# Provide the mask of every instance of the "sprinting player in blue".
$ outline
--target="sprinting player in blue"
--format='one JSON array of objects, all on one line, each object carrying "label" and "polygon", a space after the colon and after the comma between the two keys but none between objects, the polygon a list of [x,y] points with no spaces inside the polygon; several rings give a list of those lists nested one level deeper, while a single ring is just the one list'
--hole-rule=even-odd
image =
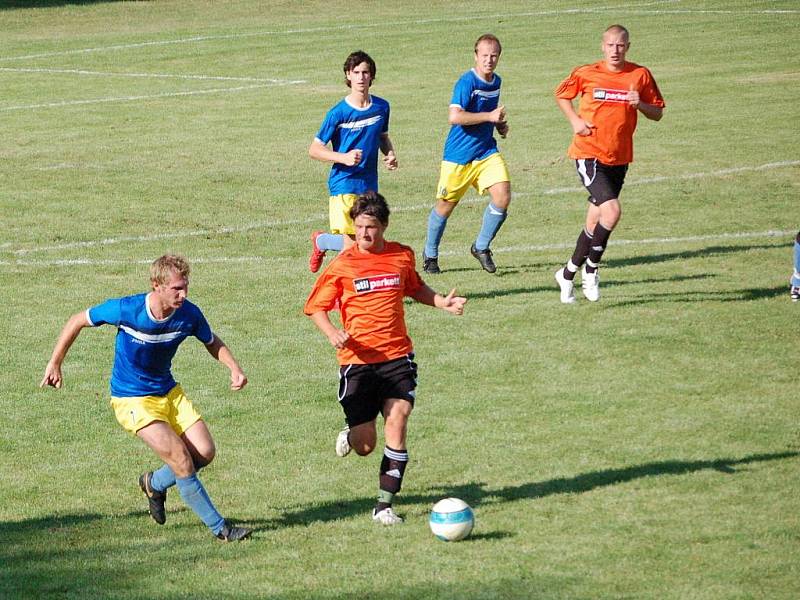
[{"label": "sprinting player in blue", "polygon": [[800,232],[797,233],[794,245],[794,271],[790,281],[790,299],[795,302],[800,301]]},{"label": "sprinting player in blue", "polygon": [[509,130],[504,106],[499,103],[501,78],[494,72],[501,54],[501,43],[493,34],[484,34],[477,39],[474,48],[475,67],[463,74],[455,84],[449,110],[450,131],[445,143],[437,191],[436,204],[429,215],[426,241],[423,256],[423,270],[430,274],[441,273],[438,261],[439,245],[450,214],[471,185],[482,195],[488,190],[491,198],[484,212],[482,225],[477,238],[471,247],[471,253],[485,270],[493,274],[496,269],[489,246],[505,220],[511,197],[510,180],[506,164],[498,149],[493,134],[495,129],[504,139]]},{"label": "sprinting player in blue", "polygon": [[158,470],[141,475],[138,483],[148,499],[150,515],[161,525],[166,521],[165,502],[168,488],[175,484],[182,499],[200,518],[216,537],[224,541],[237,541],[248,537],[252,530],[228,524],[218,512],[197,475],[197,470],[209,464],[215,456],[215,445],[208,428],[171,373],[171,362],[180,344],[189,336],[198,337],[212,356],[230,369],[231,389],[240,390],[247,384],[247,378],[224,342],[213,333],[199,308],[187,300],[190,268],[185,258],[175,255],[164,255],[151,264],[152,292],[108,300],[72,316],[65,325],[57,341],[40,386],[61,387],[63,382],[61,366],[69,349],[83,328],[109,324],[117,327],[114,363],[110,382],[111,403],[118,421],[126,430],[142,439],[165,463]]},{"label": "sprinting player in blue", "polygon": [[326,251],[340,251],[354,245],[355,231],[349,212],[357,197],[368,191],[378,191],[378,149],[384,154],[383,162],[388,170],[396,170],[398,165],[394,149],[388,133],[390,111],[389,102],[368,92],[376,76],[376,64],[369,55],[359,50],[348,55],[343,67],[346,85],[352,90],[347,96],[328,111],[318,133],[308,149],[310,157],[320,161],[333,163],[328,180],[330,233],[316,231],[311,234],[312,251],[309,261],[310,272],[317,272],[322,264]]}]

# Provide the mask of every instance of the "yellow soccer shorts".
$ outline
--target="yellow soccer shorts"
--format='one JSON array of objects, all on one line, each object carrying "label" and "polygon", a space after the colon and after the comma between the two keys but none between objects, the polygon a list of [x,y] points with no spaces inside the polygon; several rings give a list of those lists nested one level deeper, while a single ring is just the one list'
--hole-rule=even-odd
[{"label": "yellow soccer shorts", "polygon": [[501,154],[497,152],[482,160],[474,161],[463,165],[442,160],[436,198],[446,201],[456,203],[461,199],[471,185],[482,196],[486,190],[497,183],[510,181],[507,165]]},{"label": "yellow soccer shorts", "polygon": [[177,434],[181,435],[190,427],[202,418],[185,394],[180,385],[176,385],[164,396],[120,397],[111,397],[111,404],[117,420],[125,430],[133,434],[147,425],[155,421],[162,421],[168,423]]},{"label": "yellow soccer shorts", "polygon": [[329,197],[329,210],[330,232],[337,234],[355,235],[355,229],[353,221],[350,217],[350,211],[358,195],[354,194],[341,194]]}]

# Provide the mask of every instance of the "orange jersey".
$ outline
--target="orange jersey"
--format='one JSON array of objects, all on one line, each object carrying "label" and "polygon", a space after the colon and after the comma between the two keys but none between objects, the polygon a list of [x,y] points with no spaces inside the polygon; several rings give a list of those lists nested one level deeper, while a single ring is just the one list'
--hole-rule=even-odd
[{"label": "orange jersey", "polygon": [[576,68],[554,91],[556,98],[571,100],[580,95],[577,113],[581,118],[596,126],[588,136],[575,135],[567,153],[573,159],[594,158],[607,165],[623,165],[633,161],[633,136],[637,123],[638,111],[626,103],[629,90],[638,90],[642,102],[661,107],[665,106],[664,100],[649,69],[627,61],[621,73],[609,71],[603,61]]},{"label": "orange jersey", "polygon": [[337,358],[340,364],[368,364],[392,360],[413,352],[412,342],[408,335],[404,317],[403,296],[412,296],[425,284],[416,271],[413,249],[398,243],[386,241],[383,251],[379,253],[361,253],[356,245],[338,255],[319,276],[305,304],[304,313],[310,315],[316,312],[333,310],[338,298],[343,329],[351,336],[345,347],[337,351]]}]

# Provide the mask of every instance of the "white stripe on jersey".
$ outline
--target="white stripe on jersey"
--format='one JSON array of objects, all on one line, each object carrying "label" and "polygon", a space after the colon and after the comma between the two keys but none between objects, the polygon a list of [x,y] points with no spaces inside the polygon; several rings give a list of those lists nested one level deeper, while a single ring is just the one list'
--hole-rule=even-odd
[{"label": "white stripe on jersey", "polygon": [[344,129],[357,129],[367,127],[373,125],[377,123],[382,119],[382,115],[377,115],[372,117],[355,121],[347,122],[339,124],[338,127]]},{"label": "white stripe on jersey", "polygon": [[472,96],[481,96],[487,98],[492,98],[499,97],[500,93],[500,90],[489,91],[479,90],[472,90]]},{"label": "white stripe on jersey", "polygon": [[146,343],[162,343],[171,341],[181,336],[182,332],[179,331],[162,334],[148,334],[140,332],[125,325],[119,325],[120,329],[124,331],[136,339]]}]

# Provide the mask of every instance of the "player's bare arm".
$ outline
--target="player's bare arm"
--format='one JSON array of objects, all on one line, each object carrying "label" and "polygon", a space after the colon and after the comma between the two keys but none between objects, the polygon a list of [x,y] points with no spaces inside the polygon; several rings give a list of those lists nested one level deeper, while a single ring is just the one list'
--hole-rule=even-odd
[{"label": "player's bare arm", "polygon": [[384,156],[383,162],[386,168],[391,171],[398,169],[398,163],[394,148],[388,134],[382,134],[380,138],[380,150]]},{"label": "player's bare arm", "polygon": [[463,314],[464,306],[467,300],[465,297],[456,296],[456,290],[454,287],[447,296],[442,296],[426,285],[423,285],[413,297],[417,301],[424,304],[438,308],[459,316]]},{"label": "player's bare arm", "polygon": [[310,157],[321,162],[330,162],[343,164],[347,166],[354,166],[360,163],[362,158],[363,153],[361,149],[353,149],[346,153],[337,152],[331,149],[326,145],[315,139],[311,144],[308,152]]},{"label": "player's bare arm", "polygon": [[211,343],[206,345],[206,348],[212,356],[230,369],[231,389],[235,390],[239,390],[247,385],[248,380],[232,353],[225,343],[218,337],[215,333]]},{"label": "player's bare arm", "polygon": [[477,113],[466,111],[458,106],[453,106],[449,107],[448,117],[450,125],[470,126],[490,122],[495,124],[504,123],[506,119],[505,107],[501,105],[491,112],[481,112]]},{"label": "player's bare arm", "polygon": [[327,338],[333,347],[340,349],[344,348],[350,336],[346,331],[339,329],[331,322],[327,312],[323,311],[319,311],[309,315],[312,321]]},{"label": "player's bare arm", "polygon": [[47,365],[43,379],[40,383],[40,387],[50,386],[59,389],[63,383],[63,379],[61,369],[61,365],[69,349],[83,328],[91,326],[84,311],[72,315],[67,322],[61,332],[52,353],[51,358]]},{"label": "player's bare arm", "polygon": [[574,133],[581,136],[586,136],[591,135],[591,131],[595,126],[595,125],[581,118],[575,110],[571,100],[564,98],[557,98],[556,101],[560,109],[570,123]]}]

